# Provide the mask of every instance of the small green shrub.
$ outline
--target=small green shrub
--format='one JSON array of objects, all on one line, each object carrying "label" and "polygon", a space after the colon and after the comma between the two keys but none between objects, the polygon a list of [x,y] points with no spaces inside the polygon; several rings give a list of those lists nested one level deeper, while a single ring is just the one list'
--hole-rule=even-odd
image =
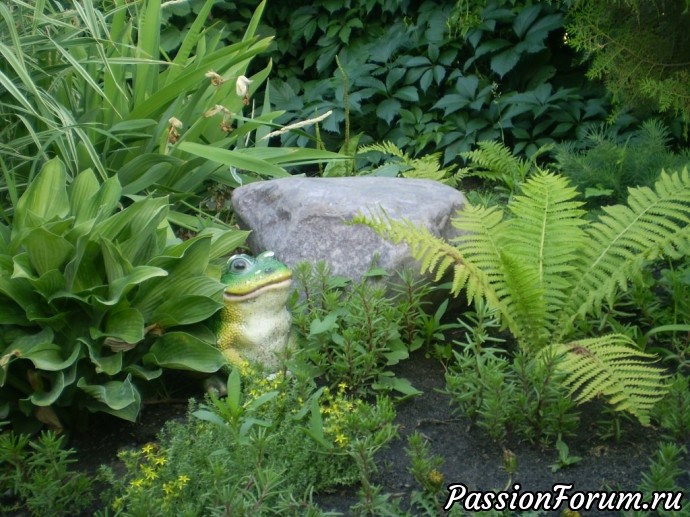
[{"label": "small green shrub", "polygon": [[554,361],[542,362],[519,351],[511,360],[505,350],[492,346],[503,341],[493,336],[500,327],[495,312],[481,302],[474,311],[470,311],[463,316],[461,323],[466,330],[464,343],[457,343],[459,350],[453,350],[454,360],[446,374],[446,390],[457,410],[470,417],[495,441],[506,442],[510,432],[534,442],[554,444],[559,436],[572,436],[579,420],[572,401],[563,387],[563,375],[556,372]]},{"label": "small green shrub", "polygon": [[341,277],[332,277],[324,263],[313,267],[309,264],[301,264],[295,271],[296,290],[303,296],[295,300],[293,311],[295,327],[299,336],[300,352],[307,360],[312,374],[322,377],[331,387],[343,382],[362,393],[372,390],[395,390],[403,396],[412,396],[420,393],[405,379],[397,377],[387,368],[407,358],[410,352],[443,339],[443,332],[451,327],[439,321],[447,304],[431,317],[424,310],[424,297],[429,289],[422,283],[413,281],[409,275],[402,274],[397,294],[392,297],[387,295],[385,286],[372,282],[372,277],[384,273],[379,270],[372,270],[357,284]]},{"label": "small green shrub", "polygon": [[[682,510],[683,504],[683,488],[678,484],[683,475],[682,463],[688,451],[678,444],[661,442],[659,446],[656,456],[650,463],[648,471],[642,473],[643,479],[638,488],[645,496],[645,502],[650,503],[657,493],[665,493],[666,497],[662,500],[660,506],[655,513],[663,517],[685,514]],[[651,515],[651,512],[644,512],[640,515]]]},{"label": "small green shrub", "polygon": [[73,457],[74,453],[73,449],[64,449],[65,435],[58,436],[52,431],[44,432],[33,442],[28,435],[16,434],[12,431],[0,433],[0,506],[0,512],[10,512],[29,511],[32,516],[50,516],[73,515],[88,508],[93,501],[92,481],[86,474],[71,470],[70,465],[76,461]]},{"label": "small green shrub", "polygon": [[578,142],[569,142],[557,145],[555,155],[556,167],[573,182],[588,200],[594,198],[597,206],[606,204],[623,202],[627,195],[628,188],[638,186],[652,186],[659,176],[662,170],[679,170],[690,164],[690,151],[686,150],[675,152],[670,148],[671,138],[669,130],[658,120],[650,120],[643,123],[639,129],[628,132],[624,135],[618,135],[614,129],[602,127],[592,127]]},{"label": "small green shrub", "polygon": [[195,325],[210,317],[222,304],[222,284],[209,276],[210,261],[227,254],[245,239],[242,232],[209,229],[182,243],[173,237],[167,221],[169,206],[168,198],[142,197],[122,208],[122,188],[116,176],[100,184],[91,170],[84,171],[68,186],[66,168],[57,158],[48,162],[19,199],[11,228],[0,224],[0,386],[0,415],[12,414],[13,425],[21,427],[28,417],[59,429],[63,410],[103,411],[134,422],[141,404],[140,388],[161,374],[161,367],[207,372],[217,371],[225,361],[215,346],[215,336]]},{"label": "small green shrub", "polygon": [[359,464],[355,458],[362,451],[369,455],[387,444],[395,435],[396,430],[392,423],[395,413],[391,402],[381,396],[372,404],[350,396],[342,386],[336,390],[317,388],[311,380],[281,373],[267,378],[257,371],[243,367],[241,380],[239,370],[233,370],[228,379],[227,398],[210,397],[207,403],[190,407],[190,420],[184,423],[169,422],[162,432],[158,444],[148,444],[140,451],[131,451],[120,454],[127,470],[123,478],[115,478],[111,472],[105,471],[113,486],[108,496],[112,509],[123,515],[140,515],[144,512],[166,515],[222,514],[228,508],[239,514],[247,512],[276,515],[330,515],[320,511],[312,501],[313,493],[355,483],[360,478]]}]

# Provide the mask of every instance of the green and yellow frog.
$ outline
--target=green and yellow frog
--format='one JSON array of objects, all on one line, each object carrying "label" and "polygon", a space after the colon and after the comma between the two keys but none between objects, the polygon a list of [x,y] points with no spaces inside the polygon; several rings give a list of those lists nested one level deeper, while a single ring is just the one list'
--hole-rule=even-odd
[{"label": "green and yellow frog", "polygon": [[244,254],[235,255],[229,258],[225,272],[221,275],[221,282],[226,286],[224,292],[224,306],[215,318],[215,332],[217,339],[217,345],[229,362],[239,366],[245,361],[252,363],[259,363],[270,368],[276,366],[278,361],[276,354],[282,352],[288,344],[291,322],[291,317],[286,305],[291,291],[292,272],[286,265],[276,259],[273,252],[267,251],[254,258]]}]

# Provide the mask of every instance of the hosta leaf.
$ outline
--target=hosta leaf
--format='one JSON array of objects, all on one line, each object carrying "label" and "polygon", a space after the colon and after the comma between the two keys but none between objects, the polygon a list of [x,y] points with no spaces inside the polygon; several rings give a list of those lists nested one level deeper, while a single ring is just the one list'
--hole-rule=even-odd
[{"label": "hosta leaf", "polygon": [[211,244],[208,256],[209,260],[213,260],[228,254],[243,244],[248,236],[250,232],[239,230],[224,230],[207,227],[198,235],[211,235]]},{"label": "hosta leaf", "polygon": [[[95,339],[100,336],[91,335],[92,339],[79,338],[85,344],[89,352],[89,357],[95,368],[95,373],[104,373],[110,376],[114,376],[122,371],[123,357],[123,352],[120,351],[116,352],[109,351],[103,352],[103,346]],[[97,332],[92,332],[92,334],[97,334]]]},{"label": "hosta leaf", "polygon": [[46,407],[51,405],[57,401],[64,390],[64,388],[73,382],[76,371],[76,364],[67,371],[57,371],[43,372],[40,376],[40,380],[37,373],[33,383],[37,385],[31,395],[25,400],[36,406]]},{"label": "hosta leaf", "polygon": [[151,348],[150,353],[145,356],[145,362],[166,368],[212,373],[216,371],[226,364],[224,356],[215,346],[201,340],[185,332],[169,332],[162,335]]},{"label": "hosta leaf", "polygon": [[36,178],[29,185],[25,192],[17,202],[13,223],[13,235],[25,227],[33,214],[33,225],[37,220],[48,221],[54,218],[64,218],[69,214],[70,206],[66,188],[66,170],[64,164],[57,157],[45,163]]},{"label": "hosta leaf", "polygon": [[223,304],[218,300],[202,295],[180,295],[165,301],[159,306],[149,320],[164,328],[181,325],[196,323],[207,319],[215,313]]},{"label": "hosta leaf", "polygon": [[68,345],[59,346],[53,342],[54,336],[52,329],[47,328],[35,334],[17,337],[10,346],[6,348],[0,360],[0,364],[5,364],[14,357],[31,361],[36,368],[48,371],[57,371],[65,369],[75,363],[80,356],[81,346],[75,341]]},{"label": "hosta leaf", "polygon": [[142,265],[136,267],[127,275],[117,280],[110,285],[107,299],[99,296],[95,296],[99,303],[107,305],[116,305],[122,298],[126,294],[133,288],[148,280],[159,277],[164,277],[169,274],[163,269],[155,267]]},{"label": "hosta leaf", "polygon": [[128,375],[125,381],[109,381],[102,384],[89,384],[87,380],[83,377],[77,382],[77,386],[94,400],[86,403],[87,407],[92,411],[102,411],[130,421],[135,421],[139,413],[141,402],[141,397],[136,387],[131,381],[131,375]]},{"label": "hosta leaf", "polygon": [[42,227],[38,227],[31,230],[24,238],[24,245],[28,253],[32,266],[39,275],[42,275],[48,271],[62,268],[67,259],[74,254],[74,246],[64,238],[49,231]]},{"label": "hosta leaf", "polygon": [[135,344],[144,339],[144,328],[145,324],[143,315],[135,308],[127,307],[108,313],[106,321],[106,329],[102,336],[112,337],[130,344]]}]

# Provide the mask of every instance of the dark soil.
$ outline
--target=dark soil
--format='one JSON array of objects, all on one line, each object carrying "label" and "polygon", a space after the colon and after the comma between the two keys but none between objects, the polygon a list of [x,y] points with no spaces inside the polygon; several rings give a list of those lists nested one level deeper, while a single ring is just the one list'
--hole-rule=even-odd
[{"label": "dark soil", "polygon": [[[516,439],[501,446],[485,436],[482,430],[465,418],[453,415],[448,396],[438,391],[444,387],[444,373],[442,365],[436,360],[426,358],[420,353],[397,366],[396,375],[409,379],[424,394],[400,404],[396,409],[400,436],[378,455],[379,471],[374,482],[383,487],[385,492],[401,498],[403,508],[408,508],[410,495],[420,488],[408,470],[409,460],[405,453],[408,436],[417,430],[430,441],[432,453],[441,455],[445,459],[441,470],[446,484],[463,483],[470,490],[503,490],[512,491],[515,483],[520,484],[519,491],[551,491],[554,484],[573,484],[570,491],[635,490],[657,450],[661,432],[656,429],[630,424],[624,426],[622,438],[618,442],[601,440],[595,433],[595,422],[602,414],[584,406],[578,436],[567,440],[571,454],[583,457],[580,462],[552,473],[550,467],[558,457],[554,448],[545,449]],[[117,451],[126,448],[137,448],[155,439],[157,433],[167,420],[185,419],[187,409],[186,390],[194,390],[194,382],[182,389],[184,395],[173,401],[146,404],[136,425],[104,417],[95,423],[88,433],[73,434],[70,445],[77,450],[80,468],[93,472],[103,463],[118,468]],[[357,486],[337,493],[320,495],[315,498],[323,509],[336,510],[347,516],[350,506],[358,502]],[[503,468],[504,447],[516,455],[518,468],[512,478]],[[686,505],[690,484],[690,461],[686,461],[682,468],[686,475],[680,482],[686,489],[683,501]],[[583,515],[620,515],[620,513],[583,512]]]}]

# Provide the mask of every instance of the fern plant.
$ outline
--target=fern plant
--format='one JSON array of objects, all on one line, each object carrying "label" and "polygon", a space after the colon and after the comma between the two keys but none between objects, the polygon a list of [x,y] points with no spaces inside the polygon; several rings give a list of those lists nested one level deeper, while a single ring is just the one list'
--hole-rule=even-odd
[{"label": "fern plant", "polygon": [[452,293],[456,295],[465,288],[469,303],[484,300],[500,314],[502,325],[510,331],[524,350],[532,354],[555,354],[562,357],[558,368],[566,374],[566,382],[579,403],[601,394],[607,396],[616,409],[628,411],[646,425],[649,421],[649,409],[666,392],[664,372],[650,363],[653,357],[640,351],[628,337],[615,334],[568,343],[578,319],[600,311],[605,302],[612,303],[617,292],[625,288],[646,262],[664,255],[673,258],[690,254],[690,176],[686,169],[679,173],[662,173],[654,188],[645,187],[630,189],[628,204],[605,207],[598,221],[588,223],[576,192],[564,177],[539,170],[524,183],[521,195],[515,196],[508,205],[509,218],[500,207],[467,206],[452,223],[464,233],[451,244],[406,221],[394,221],[385,213],[357,217],[356,222],[365,224],[395,242],[407,241],[414,257],[421,261],[422,272],[435,272],[437,280],[452,267],[453,272]]},{"label": "fern plant", "polygon": [[455,166],[441,167],[441,153],[428,154],[417,158],[412,157],[389,140],[382,143],[372,144],[360,147],[356,154],[377,153],[390,157],[383,164],[373,170],[369,174],[385,176],[400,176],[408,178],[429,179],[441,182],[455,187],[462,174],[454,172]]},{"label": "fern plant", "polygon": [[552,148],[552,144],[543,146],[528,159],[518,157],[501,141],[488,140],[478,142],[476,149],[461,154],[461,156],[469,162],[468,166],[460,171],[461,175],[474,176],[490,181],[502,183],[501,188],[506,189],[510,198],[518,191],[528,176],[537,170],[536,161],[537,157]]}]

